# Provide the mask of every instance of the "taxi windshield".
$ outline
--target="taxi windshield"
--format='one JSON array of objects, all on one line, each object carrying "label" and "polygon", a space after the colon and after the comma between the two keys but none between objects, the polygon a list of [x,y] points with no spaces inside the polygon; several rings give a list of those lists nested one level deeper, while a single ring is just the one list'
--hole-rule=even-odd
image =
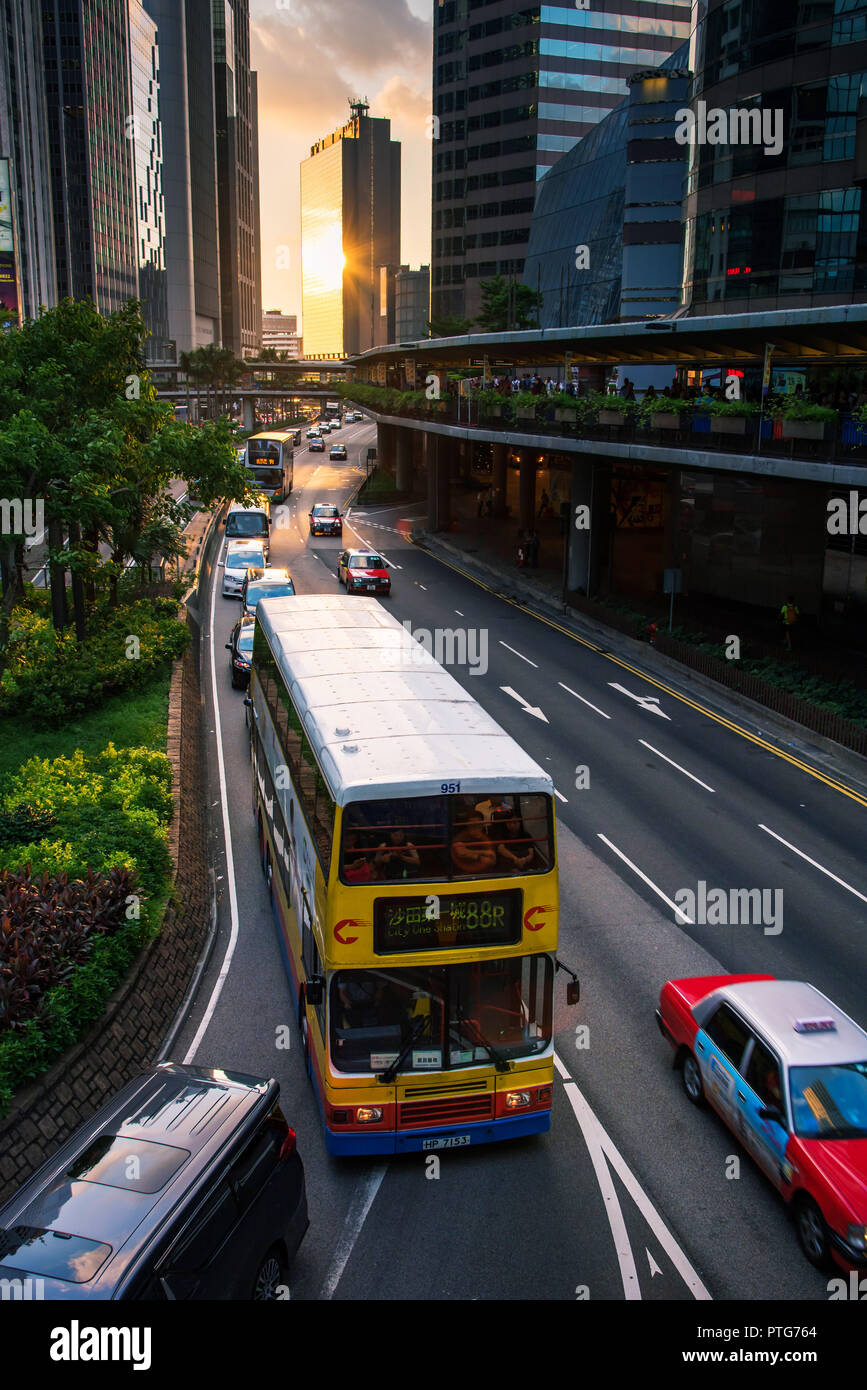
[{"label": "taxi windshield", "polygon": [[279,582],[263,582],[249,585],[247,590],[246,601],[248,607],[255,607],[261,597],[272,597],[291,596],[295,593],[293,583],[288,580]]},{"label": "taxi windshield", "polygon": [[316,504],[313,509],[314,516],[325,517],[335,517],[339,514],[336,506],[324,504]]},{"label": "taxi windshield", "polygon": [[350,568],[355,569],[385,569],[385,563],[379,555],[371,554],[357,555],[350,558]]},{"label": "taxi windshield", "polygon": [[791,1067],[789,1075],[794,1131],[799,1137],[818,1139],[852,1139],[867,1138],[867,1061],[844,1064]]}]

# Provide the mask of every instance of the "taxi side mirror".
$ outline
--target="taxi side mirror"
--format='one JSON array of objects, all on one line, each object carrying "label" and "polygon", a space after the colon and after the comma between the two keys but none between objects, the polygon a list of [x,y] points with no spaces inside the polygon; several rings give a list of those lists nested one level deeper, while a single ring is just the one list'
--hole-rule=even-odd
[{"label": "taxi side mirror", "polygon": [[773,1121],[785,1127],[785,1118],[781,1110],[778,1106],[773,1105],[760,1107],[758,1114],[761,1121]]}]

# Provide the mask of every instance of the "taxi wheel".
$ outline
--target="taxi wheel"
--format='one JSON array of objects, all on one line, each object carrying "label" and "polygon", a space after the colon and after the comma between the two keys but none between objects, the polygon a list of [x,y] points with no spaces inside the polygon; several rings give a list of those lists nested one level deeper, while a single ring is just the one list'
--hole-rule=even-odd
[{"label": "taxi wheel", "polygon": [[798,1201],[794,1215],[799,1243],[804,1254],[811,1264],[820,1269],[824,1270],[831,1267],[830,1241],[828,1229],[818,1205],[809,1197],[803,1196]]},{"label": "taxi wheel", "polygon": [[698,1107],[704,1106],[705,1102],[704,1090],[699,1066],[695,1057],[691,1051],[685,1049],[681,1061],[681,1077],[684,1089],[690,1101]]}]

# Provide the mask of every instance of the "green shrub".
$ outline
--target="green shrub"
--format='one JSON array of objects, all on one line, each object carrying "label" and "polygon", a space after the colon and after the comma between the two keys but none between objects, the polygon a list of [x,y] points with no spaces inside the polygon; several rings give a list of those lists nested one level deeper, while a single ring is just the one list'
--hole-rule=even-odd
[{"label": "green shrub", "polygon": [[116,609],[97,604],[91,618],[92,632],[79,644],[70,630],[56,635],[47,615],[16,606],[12,617],[7,667],[0,682],[0,714],[22,713],[39,724],[58,725],[120,691],[148,683],[156,672],[183,653],[189,640],[188,628],[177,619],[177,605],[172,598],[138,601]]}]

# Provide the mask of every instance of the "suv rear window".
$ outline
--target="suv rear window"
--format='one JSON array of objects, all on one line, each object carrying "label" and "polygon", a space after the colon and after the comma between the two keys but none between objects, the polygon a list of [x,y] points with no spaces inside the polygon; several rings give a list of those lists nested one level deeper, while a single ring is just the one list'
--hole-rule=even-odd
[{"label": "suv rear window", "polygon": [[79,1236],[42,1228],[18,1226],[0,1229],[0,1267],[19,1269],[34,1275],[60,1279],[75,1283],[86,1283],[98,1273],[112,1252],[110,1245]]},{"label": "suv rear window", "polygon": [[240,512],[231,513],[227,519],[226,530],[227,537],[253,537],[268,534],[268,523],[267,516],[263,513],[249,513]]}]

